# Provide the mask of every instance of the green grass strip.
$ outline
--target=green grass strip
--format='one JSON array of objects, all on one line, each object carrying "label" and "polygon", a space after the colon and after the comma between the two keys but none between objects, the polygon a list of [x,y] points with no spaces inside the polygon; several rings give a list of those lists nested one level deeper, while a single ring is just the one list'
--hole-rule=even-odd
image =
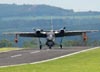
[{"label": "green grass strip", "polygon": [[55,60],[43,63],[35,64],[30,64],[18,66],[8,67],[0,68],[0,72],[100,72],[100,49],[98,48],[99,49],[92,50],[85,52],[84,52],[70,56]]},{"label": "green grass strip", "polygon": [[5,47],[7,48],[0,48],[0,52],[5,52],[14,50],[18,50],[18,48],[11,48]]}]

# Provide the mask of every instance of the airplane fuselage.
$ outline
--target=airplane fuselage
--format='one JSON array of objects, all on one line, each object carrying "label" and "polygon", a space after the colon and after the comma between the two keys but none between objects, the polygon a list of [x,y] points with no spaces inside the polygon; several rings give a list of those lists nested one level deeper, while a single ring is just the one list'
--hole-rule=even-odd
[{"label": "airplane fuselage", "polygon": [[55,34],[53,30],[51,30],[51,31],[47,33],[47,37],[46,40],[47,38],[46,45],[50,48],[55,45]]}]

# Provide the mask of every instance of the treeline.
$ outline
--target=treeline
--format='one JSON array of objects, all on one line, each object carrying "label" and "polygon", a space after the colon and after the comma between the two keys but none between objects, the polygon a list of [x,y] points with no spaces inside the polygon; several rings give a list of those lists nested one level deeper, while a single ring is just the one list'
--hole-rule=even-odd
[{"label": "treeline", "polygon": [[79,41],[74,40],[71,40],[63,42],[63,45],[66,46],[100,46],[100,40],[98,40],[86,41],[85,42],[83,41],[77,40]]},{"label": "treeline", "polygon": [[0,40],[0,48],[5,47],[13,47],[14,44],[12,44],[14,43],[6,39],[2,39],[4,40]]},{"label": "treeline", "polygon": [[[63,46],[67,47],[76,46],[92,46],[92,47],[96,46],[100,46],[100,40],[88,41],[85,42],[77,40],[78,41],[74,40],[69,40],[64,42],[63,41]],[[10,41],[6,39],[4,39],[0,41],[0,48],[7,47],[18,47],[18,45],[17,45],[13,42]],[[25,48],[34,48],[38,47],[38,44],[36,40],[34,39],[30,41],[24,41],[22,47]],[[55,45],[58,46],[59,46],[59,44]]]}]

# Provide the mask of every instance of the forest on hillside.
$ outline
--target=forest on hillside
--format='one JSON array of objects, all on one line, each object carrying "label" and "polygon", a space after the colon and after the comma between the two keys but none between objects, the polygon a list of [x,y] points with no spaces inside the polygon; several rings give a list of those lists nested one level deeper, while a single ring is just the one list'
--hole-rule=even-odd
[{"label": "forest on hillside", "polygon": [[[51,28],[51,20],[53,24],[55,30],[59,30],[64,27],[66,27],[66,30],[71,30],[69,31],[76,30],[100,30],[100,12],[93,11],[81,12],[74,12],[74,10],[68,10],[56,7],[44,5],[24,5],[8,4],[0,4],[0,11],[1,9],[0,14],[0,40],[2,44],[2,40],[6,39],[8,40],[7,42],[9,43],[8,46],[13,46],[12,43],[14,41],[14,37],[16,36],[12,35],[14,36],[3,35],[4,32],[17,32],[22,31],[26,32],[26,31],[30,32],[34,31],[31,29],[37,29],[50,30]],[[94,33],[87,34],[89,39],[88,39],[89,41],[88,42],[92,44],[91,42],[98,42],[97,46],[99,43],[100,37],[100,33],[98,32]],[[19,36],[19,41],[18,46],[22,47],[25,42],[30,45],[31,43],[30,44],[32,38],[20,38]],[[65,44],[67,40],[69,43],[70,44],[70,40],[72,41],[71,43],[75,43],[74,41],[77,39],[77,41],[80,41],[82,39],[78,36],[76,37],[65,37],[65,41],[66,40],[65,42],[64,40]],[[79,45],[81,44],[76,44]],[[77,42],[75,42],[77,43],[79,42]],[[89,43],[88,45],[90,45]]]}]

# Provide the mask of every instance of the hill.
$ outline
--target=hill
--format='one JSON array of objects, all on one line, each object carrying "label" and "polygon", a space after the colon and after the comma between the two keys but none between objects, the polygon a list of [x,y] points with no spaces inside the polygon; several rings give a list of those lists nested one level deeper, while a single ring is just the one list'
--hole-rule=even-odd
[{"label": "hill", "polygon": [[[95,30],[100,30],[100,12],[89,11],[85,12],[74,12],[74,10],[69,10],[56,7],[45,5],[24,5],[8,4],[0,4],[0,11],[1,9],[0,14],[0,40],[5,38],[9,39],[13,41],[14,38],[9,36],[5,36],[1,34],[4,32],[11,32],[18,31],[16,32],[21,31],[31,31],[31,32],[33,31],[32,28],[38,28],[46,30],[51,29],[51,15],[52,17],[52,22],[54,26],[54,29],[58,29],[58,30],[65,26],[67,29],[65,30],[93,30],[97,29]],[[88,35],[90,40],[100,40],[100,33],[92,33]],[[70,39],[69,37],[67,38],[68,40],[71,39],[79,40],[80,38],[78,37],[77,39],[76,37],[74,38],[71,37]],[[21,42],[25,40],[26,40],[28,39],[19,38]],[[19,44],[21,44],[20,42]]]},{"label": "hill", "polygon": [[19,17],[24,16],[52,16],[50,15],[57,16],[63,16],[68,14],[73,13],[73,10],[67,10],[60,8],[46,5],[20,5],[10,4],[12,5],[8,4],[0,4],[0,11],[1,9],[0,13],[0,17],[6,17],[17,16],[21,16]]},{"label": "hill", "polygon": [[18,16],[16,17],[27,16],[68,16],[79,15],[77,16],[82,15],[80,16],[87,15],[85,16],[90,15],[100,15],[100,12],[95,12],[97,11],[93,12],[95,11],[80,12],[74,12],[74,10],[70,9],[72,10],[66,9],[64,9],[52,6],[44,5],[23,5],[9,4],[0,4],[0,17],[13,17]]}]

